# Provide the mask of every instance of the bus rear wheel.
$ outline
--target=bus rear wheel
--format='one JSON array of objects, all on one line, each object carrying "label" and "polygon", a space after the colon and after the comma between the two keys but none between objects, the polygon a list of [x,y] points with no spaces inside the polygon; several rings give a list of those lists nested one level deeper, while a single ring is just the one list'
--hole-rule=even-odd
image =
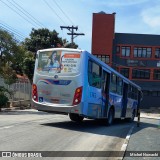
[{"label": "bus rear wheel", "polygon": [[109,125],[113,124],[114,118],[114,109],[112,107],[109,111],[107,121],[107,125]]},{"label": "bus rear wheel", "polygon": [[77,114],[71,113],[69,113],[69,116],[71,120],[77,122],[81,122],[84,118],[84,117]]}]

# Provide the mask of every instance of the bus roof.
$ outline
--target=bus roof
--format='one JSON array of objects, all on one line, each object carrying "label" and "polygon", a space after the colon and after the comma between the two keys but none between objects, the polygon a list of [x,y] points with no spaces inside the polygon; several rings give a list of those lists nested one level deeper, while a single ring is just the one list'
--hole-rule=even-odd
[{"label": "bus roof", "polygon": [[65,48],[47,48],[49,49],[44,49],[38,50],[39,52],[46,51],[52,51],[57,50],[58,52],[58,50],[71,51],[83,52],[84,50],[79,49]]}]

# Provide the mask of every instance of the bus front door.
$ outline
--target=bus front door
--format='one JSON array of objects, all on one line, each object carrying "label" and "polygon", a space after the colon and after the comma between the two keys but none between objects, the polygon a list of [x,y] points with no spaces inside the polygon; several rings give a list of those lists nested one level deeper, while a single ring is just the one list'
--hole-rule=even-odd
[{"label": "bus front door", "polygon": [[125,118],[126,114],[127,106],[128,99],[127,101],[128,97],[128,84],[124,82],[123,83],[123,92],[122,105],[121,118]]},{"label": "bus front door", "polygon": [[108,71],[103,70],[102,79],[102,115],[103,117],[107,117],[108,108],[109,100],[109,89],[110,77],[110,73],[106,72]]}]

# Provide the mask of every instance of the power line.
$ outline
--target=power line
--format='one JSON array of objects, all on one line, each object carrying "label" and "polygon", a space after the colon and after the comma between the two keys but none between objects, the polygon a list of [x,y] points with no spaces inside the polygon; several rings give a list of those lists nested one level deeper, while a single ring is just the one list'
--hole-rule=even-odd
[{"label": "power line", "polygon": [[27,18],[23,16],[14,9],[11,7],[6,3],[1,0],[0,1],[8,7],[13,11],[19,15],[21,17],[34,26],[37,27],[37,26],[27,19],[25,19]]},{"label": "power line", "polygon": [[1,27],[4,31],[5,30],[14,35],[17,37],[18,37],[22,40],[26,39],[25,38],[12,31],[7,28],[3,26],[0,26],[0,29]]},{"label": "power line", "polygon": [[[0,26],[1,29],[8,32],[9,33],[14,34],[12,35],[16,34],[12,32],[5,28],[6,27]],[[18,42],[20,41],[20,39],[23,40],[25,40],[23,38],[19,36],[18,35],[16,36],[20,38],[19,39],[17,38],[15,39],[14,37],[13,39]]]},{"label": "power line", "polygon": [[38,26],[43,26],[45,29],[45,26],[39,21],[28,12],[17,3],[13,0],[12,0],[14,4],[16,4],[23,12],[27,17],[27,15],[35,22],[37,22],[35,23],[40,25]]},{"label": "power line", "polygon": [[65,16],[71,23],[71,24],[75,24],[73,22],[67,15],[61,8],[55,0],[52,1],[54,1],[56,5]]},{"label": "power line", "polygon": [[25,16],[31,21],[37,25],[38,26],[40,26],[37,22],[28,16],[23,10],[18,8],[15,4],[8,0],[6,0],[20,12]]},{"label": "power line", "polygon": [[51,10],[59,19],[60,20],[65,24],[66,24],[64,21],[56,12],[48,3],[46,0],[43,0],[46,4]]},{"label": "power line", "polygon": [[1,29],[2,27],[2,29],[7,31],[17,36],[21,39],[23,39],[25,38],[16,33],[10,30],[4,26],[0,26]]},{"label": "power line", "polygon": [[4,26],[5,27],[10,30],[13,30],[11,31],[17,34],[25,39],[27,37],[25,36],[15,29],[6,24],[2,24],[5,22],[1,23],[0,21],[0,25]]},{"label": "power line", "polygon": [[[70,19],[69,15],[68,17],[67,15],[60,6],[56,1],[57,0],[53,0],[57,6],[66,17],[71,23],[72,24],[74,25],[74,22]],[[80,30],[80,32],[81,32],[81,31]]]}]

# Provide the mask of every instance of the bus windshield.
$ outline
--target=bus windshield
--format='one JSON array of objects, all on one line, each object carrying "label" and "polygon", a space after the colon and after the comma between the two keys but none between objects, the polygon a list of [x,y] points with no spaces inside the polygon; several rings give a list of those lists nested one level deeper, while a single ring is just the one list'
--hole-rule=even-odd
[{"label": "bus windshield", "polygon": [[38,64],[36,69],[39,74],[48,73],[65,74],[75,74],[79,73],[80,69],[80,64],[81,56],[80,52],[69,51],[61,50],[54,50],[50,51],[40,51],[38,55]]}]

